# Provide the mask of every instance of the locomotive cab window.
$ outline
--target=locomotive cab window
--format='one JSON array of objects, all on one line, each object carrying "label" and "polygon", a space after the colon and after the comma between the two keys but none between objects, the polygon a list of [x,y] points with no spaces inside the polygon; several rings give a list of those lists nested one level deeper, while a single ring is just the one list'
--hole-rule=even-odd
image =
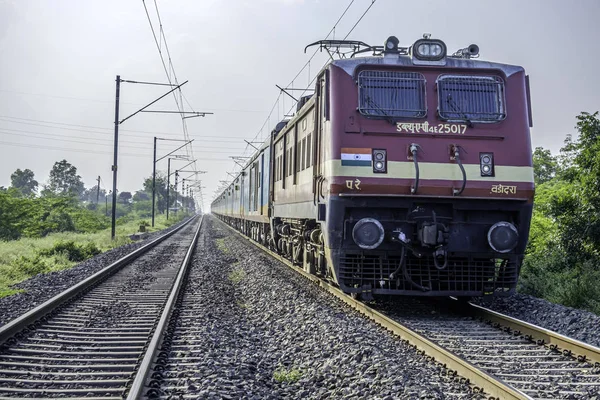
[{"label": "locomotive cab window", "polygon": [[424,118],[427,113],[425,87],[426,80],[421,73],[390,71],[373,71],[367,70],[359,72],[358,77],[359,103],[358,109],[361,114],[369,117],[384,118]]},{"label": "locomotive cab window", "polygon": [[489,123],[502,121],[506,118],[505,103],[505,91],[504,82],[500,77],[484,76],[470,76],[442,75],[437,79],[438,99],[438,111],[440,118],[450,121],[464,121]]}]

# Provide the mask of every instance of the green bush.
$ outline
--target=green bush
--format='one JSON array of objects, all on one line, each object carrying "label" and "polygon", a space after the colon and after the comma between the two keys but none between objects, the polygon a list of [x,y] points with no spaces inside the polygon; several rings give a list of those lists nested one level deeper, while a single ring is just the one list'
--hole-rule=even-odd
[{"label": "green bush", "polygon": [[44,220],[44,227],[42,233],[42,237],[52,232],[58,232],[75,231],[75,224],[71,215],[65,210],[58,209],[50,211],[47,216]]},{"label": "green bush", "polygon": [[556,250],[543,253],[529,254],[524,260],[519,283],[519,292],[546,299],[552,302],[571,307],[585,309],[600,314],[600,272],[594,267],[594,263],[589,261],[579,262],[570,260],[562,250]]},{"label": "green bush", "polygon": [[14,260],[11,264],[14,268],[14,272],[22,274],[29,276],[33,276],[42,273],[46,272],[49,270],[48,266],[44,260],[38,255],[34,256],[36,257],[31,258],[22,256]]},{"label": "green bush", "polygon": [[39,251],[38,255],[47,257],[63,253],[69,261],[76,262],[80,262],[95,256],[101,253],[101,251],[95,244],[90,242],[84,245],[78,245],[72,241],[58,241],[52,248]]},{"label": "green bush", "polygon": [[78,209],[71,212],[73,220],[75,225],[76,231],[81,232],[96,232],[108,228],[110,225],[110,219],[102,214],[85,209]]},{"label": "green bush", "polygon": [[152,213],[152,202],[150,201],[138,201],[133,203],[133,209],[138,216],[143,217],[150,217]]}]

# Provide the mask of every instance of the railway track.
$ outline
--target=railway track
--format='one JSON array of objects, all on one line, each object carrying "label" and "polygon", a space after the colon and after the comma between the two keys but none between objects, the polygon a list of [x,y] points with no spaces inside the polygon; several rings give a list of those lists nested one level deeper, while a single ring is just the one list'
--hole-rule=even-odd
[{"label": "railway track", "polygon": [[264,251],[285,264],[364,315],[404,339],[447,368],[449,373],[469,382],[474,392],[481,393],[483,398],[494,399],[600,399],[600,349],[545,329],[472,304],[433,306],[424,302],[414,302],[413,315],[394,312],[380,311],[345,294],[335,286],[307,273],[284,258],[244,236],[230,226],[223,224]]},{"label": "railway track", "polygon": [[195,219],[158,238],[17,319],[0,328],[0,398],[81,397],[102,399],[130,397],[135,399],[141,390],[152,358],[156,352],[165,324],[169,317],[192,255],[202,222]]},{"label": "railway track", "polygon": [[597,361],[600,354],[598,349],[555,333],[472,304],[465,304],[460,307],[428,301],[410,301],[404,303],[402,309],[410,311],[390,311],[386,314],[481,369],[531,398],[538,399],[588,399],[596,397],[600,388],[600,366]]}]

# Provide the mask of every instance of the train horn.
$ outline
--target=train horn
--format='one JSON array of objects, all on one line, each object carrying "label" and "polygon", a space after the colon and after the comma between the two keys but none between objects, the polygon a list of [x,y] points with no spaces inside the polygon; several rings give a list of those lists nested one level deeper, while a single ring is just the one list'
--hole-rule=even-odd
[{"label": "train horn", "polygon": [[472,44],[467,47],[462,49],[460,49],[453,54],[454,57],[463,58],[464,58],[468,59],[472,57],[478,57],[479,53],[479,46],[475,44]]}]

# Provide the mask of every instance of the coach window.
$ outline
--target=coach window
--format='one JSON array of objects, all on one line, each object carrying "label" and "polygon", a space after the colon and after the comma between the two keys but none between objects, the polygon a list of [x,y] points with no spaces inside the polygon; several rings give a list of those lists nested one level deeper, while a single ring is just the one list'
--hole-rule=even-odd
[{"label": "coach window", "polygon": [[306,168],[310,167],[312,164],[312,159],[311,155],[312,151],[311,138],[311,133],[309,133],[307,137],[306,148]]},{"label": "coach window", "polygon": [[330,81],[329,76],[329,70],[325,70],[325,78],[324,91],[323,114],[325,118],[325,120],[330,120],[330,92],[329,85]]},{"label": "coach window", "polygon": [[258,184],[261,189],[259,190],[260,196],[260,203],[259,201],[260,212],[261,216],[263,213],[263,209],[262,205],[264,204],[264,192],[262,189],[263,184],[264,166],[264,152],[261,156],[261,163],[260,167],[259,180]]},{"label": "coach window", "polygon": [[301,157],[301,170],[304,170],[306,167],[305,159],[306,155],[305,156],[306,150],[306,138],[305,136],[302,140],[301,149],[301,154],[300,159]]},{"label": "coach window", "polygon": [[258,196],[260,184],[259,175],[259,169],[258,162],[257,160],[254,164],[254,178],[253,195],[254,199],[253,206],[253,211],[257,211],[258,207]]},{"label": "coach window", "polygon": [[255,174],[255,169],[254,165],[250,168],[249,185],[249,196],[248,201],[249,199],[248,210],[250,211],[254,211],[253,209],[254,197],[254,190],[255,182],[254,178]]},{"label": "coach window", "polygon": [[[293,183],[296,184],[297,182],[297,175],[300,171],[300,164],[299,160],[301,147],[301,143],[299,138],[298,125],[299,124],[296,124],[294,138],[294,146],[293,150],[294,158],[294,176]],[[305,124],[306,119],[303,119],[302,124]]]},{"label": "coach window", "polygon": [[302,152],[302,142],[300,138],[296,143],[295,151],[296,171],[297,173],[301,171],[302,170],[301,166]]}]

